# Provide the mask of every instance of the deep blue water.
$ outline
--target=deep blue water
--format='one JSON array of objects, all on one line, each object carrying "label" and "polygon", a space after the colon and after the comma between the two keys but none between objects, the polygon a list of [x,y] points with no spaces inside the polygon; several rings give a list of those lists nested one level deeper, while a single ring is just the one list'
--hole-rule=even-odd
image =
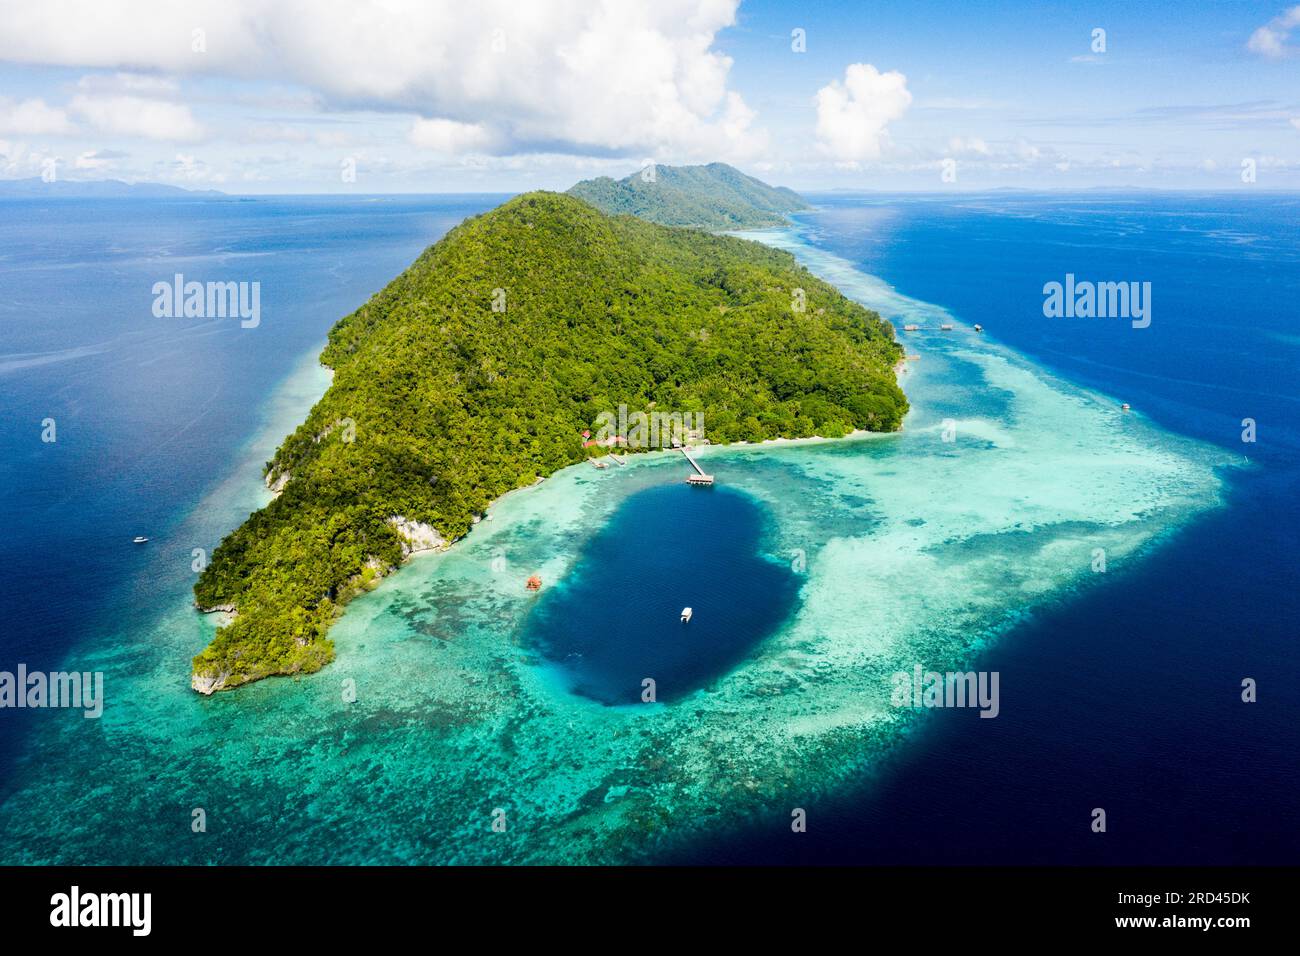
[{"label": "deep blue water", "polygon": [[[609,704],[641,703],[645,678],[654,680],[655,699],[663,703],[681,697],[736,666],[744,656],[788,617],[797,599],[799,580],[786,564],[766,559],[761,554],[764,513],[760,505],[737,491],[721,488],[695,488],[681,482],[645,489],[629,497],[585,547],[578,565],[559,587],[542,594],[528,626],[529,638],[560,666],[571,689]],[[683,607],[693,608],[690,623],[680,622]]]},{"label": "deep blue water", "polygon": [[[1300,853],[1300,650],[1300,562],[1295,551],[1300,522],[1300,196],[1034,196],[998,195],[957,199],[817,197],[822,208],[802,217],[815,244],[860,264],[909,296],[936,303],[1068,378],[1105,391],[1171,429],[1246,455],[1258,468],[1233,472],[1229,506],[1188,527],[1131,572],[1045,613],[1010,634],[974,666],[1002,673],[1003,709],[997,720],[980,720],[973,711],[936,711],[884,769],[857,789],[810,803],[808,833],[791,834],[786,807],[739,833],[726,833],[684,856],[689,862],[1029,863],[1206,864],[1294,863]],[[1152,281],[1152,326],[1093,319],[1045,319],[1042,286],[1069,272],[1094,281]],[[1108,810],[1108,833],[1094,835],[1087,826],[1094,806]],[[1241,678],[1258,680],[1259,703],[1240,702]],[[1258,442],[1243,445],[1241,419],[1257,421]]]},{"label": "deep blue water", "polygon": [[[383,286],[450,227],[501,202],[498,196],[309,198],[305,197],[208,200],[0,200],[0,516],[0,562],[13,576],[0,593],[0,661],[45,671],[56,667],[71,648],[95,638],[105,617],[149,613],[151,608],[124,595],[122,583],[141,573],[152,552],[130,543],[137,533],[161,540],[231,468],[231,461],[256,429],[266,398],[304,357],[323,346],[328,328]],[[158,319],[152,313],[152,285],[179,272],[194,280],[261,282],[261,323],[245,329],[234,319]],[[10,711],[0,738],[0,770],[19,740],[22,713]],[[189,548],[174,555],[177,574],[189,574]],[[56,420],[56,442],[41,441],[45,418]]]}]

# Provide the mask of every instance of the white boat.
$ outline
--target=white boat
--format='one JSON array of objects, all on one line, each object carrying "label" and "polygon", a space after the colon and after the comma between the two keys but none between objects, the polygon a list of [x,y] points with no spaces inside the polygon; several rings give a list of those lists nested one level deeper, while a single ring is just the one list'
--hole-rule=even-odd
[{"label": "white boat", "polygon": [[681,622],[685,623],[690,621],[693,615],[693,609],[690,607],[684,607],[681,613]]},{"label": "white boat", "polygon": [[137,536],[133,538],[133,543],[138,544],[142,544],[148,542],[150,539],[144,536]]}]

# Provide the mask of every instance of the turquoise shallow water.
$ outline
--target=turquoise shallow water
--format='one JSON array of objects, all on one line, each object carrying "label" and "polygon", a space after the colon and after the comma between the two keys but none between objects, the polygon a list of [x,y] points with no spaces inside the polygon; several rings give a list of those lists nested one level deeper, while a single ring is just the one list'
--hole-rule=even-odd
[{"label": "turquoise shallow water", "polygon": [[[915,715],[890,707],[890,674],[918,663],[940,670],[967,659],[1032,611],[1102,582],[1090,569],[1095,548],[1106,549],[1110,574],[1119,574],[1192,515],[1219,503],[1225,453],[1162,432],[1105,396],[1068,385],[960,324],[954,333],[930,336],[902,378],[914,407],[901,434],[829,442],[705,449],[700,458],[727,490],[753,503],[766,524],[753,559],[787,562],[798,583],[798,602],[727,671],[668,701],[612,707],[572,690],[563,667],[543,654],[529,620],[538,603],[520,585],[534,571],[562,594],[612,515],[683,480],[680,455],[634,455],[623,469],[573,468],[494,504],[490,517],[446,554],[422,557],[354,604],[333,631],[339,659],[317,676],[268,681],[208,700],[189,692],[187,663],[214,626],[189,608],[188,582],[143,575],[130,585],[158,609],[153,627],[108,635],[78,666],[105,671],[110,704],[98,723],[60,712],[37,727],[0,815],[5,861],[226,863],[577,862],[637,860],[763,814],[779,815],[857,775],[900,741]],[[264,499],[257,468],[326,383],[322,371],[307,362],[271,405],[260,437],[178,533],[179,541],[231,525]],[[899,323],[942,315],[787,232],[762,238],[793,251],[815,272]],[[195,807],[207,811],[207,833],[190,831]]]}]

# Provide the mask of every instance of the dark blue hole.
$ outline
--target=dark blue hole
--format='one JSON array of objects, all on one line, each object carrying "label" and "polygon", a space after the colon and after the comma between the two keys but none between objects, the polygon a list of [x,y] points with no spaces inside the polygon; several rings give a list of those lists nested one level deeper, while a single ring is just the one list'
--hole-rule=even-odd
[{"label": "dark blue hole", "polygon": [[[652,488],[630,496],[591,540],[568,579],[542,595],[529,623],[530,642],[563,668],[574,691],[611,705],[641,702],[644,678],[654,679],[658,701],[677,699],[731,669],[789,616],[797,601],[800,579],[791,569],[759,553],[765,517],[760,505],[744,494],[721,487],[693,488],[683,483]],[[683,607],[694,609],[690,623],[680,622]]]}]

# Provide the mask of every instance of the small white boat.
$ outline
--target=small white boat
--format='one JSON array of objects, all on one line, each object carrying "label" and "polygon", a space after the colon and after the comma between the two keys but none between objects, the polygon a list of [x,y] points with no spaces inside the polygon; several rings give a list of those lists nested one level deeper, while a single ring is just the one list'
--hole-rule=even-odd
[{"label": "small white boat", "polygon": [[983,329],[982,325],[978,324],[973,325],[973,330],[977,333],[982,333]]},{"label": "small white boat", "polygon": [[133,544],[140,544],[147,543],[150,539],[144,536],[137,536],[133,538]]},{"label": "small white boat", "polygon": [[1121,410],[1126,412],[1131,410],[1131,407],[1129,403],[1123,403],[1121,406]]},{"label": "small white boat", "polygon": [[690,621],[693,615],[693,609],[690,607],[684,607],[681,613],[681,622],[685,623]]}]

